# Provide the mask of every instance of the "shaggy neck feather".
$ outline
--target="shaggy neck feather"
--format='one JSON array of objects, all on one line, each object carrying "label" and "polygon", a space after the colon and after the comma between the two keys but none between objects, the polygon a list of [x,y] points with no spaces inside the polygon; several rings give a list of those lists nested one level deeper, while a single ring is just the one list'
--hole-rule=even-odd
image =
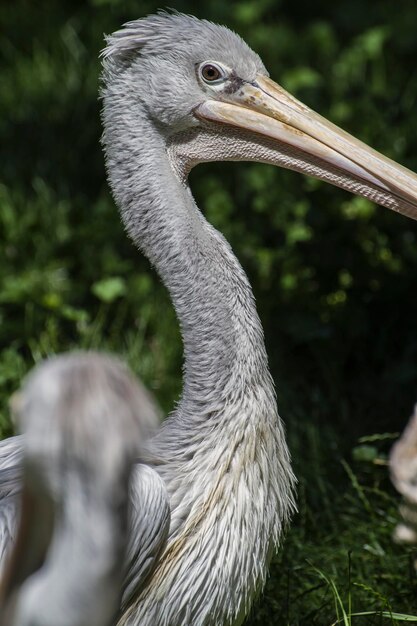
[{"label": "shaggy neck feather", "polygon": [[181,327],[185,357],[183,397],[180,405],[183,418],[217,412],[219,406],[249,385],[265,384],[268,377],[263,335],[249,283],[242,269],[223,236],[208,223],[197,208],[190,190],[167,151],[167,142],[162,138],[161,133],[143,114],[140,125],[137,114],[128,134],[125,125],[108,127],[105,137],[110,180],[128,232],[156,268],[171,295]]}]

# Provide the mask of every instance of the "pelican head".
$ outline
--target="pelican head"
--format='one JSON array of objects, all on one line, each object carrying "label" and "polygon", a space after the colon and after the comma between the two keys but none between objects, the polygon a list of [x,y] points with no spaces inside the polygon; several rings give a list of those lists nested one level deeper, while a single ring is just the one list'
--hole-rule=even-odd
[{"label": "pelican head", "polygon": [[251,160],[271,163],[313,175],[411,217],[417,219],[417,176],[354,138],[304,105],[271,79],[260,58],[239,36],[222,26],[180,14],[160,14],[130,22],[109,37],[104,57],[106,91],[111,93],[114,104],[117,94],[129,94],[165,139],[181,175],[186,176],[191,167],[198,162],[216,160]]}]

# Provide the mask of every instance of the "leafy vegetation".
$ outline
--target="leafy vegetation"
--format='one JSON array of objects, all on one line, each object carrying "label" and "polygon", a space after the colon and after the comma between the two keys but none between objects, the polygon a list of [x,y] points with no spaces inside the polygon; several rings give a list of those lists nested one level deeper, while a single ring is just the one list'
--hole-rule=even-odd
[{"label": "leafy vegetation", "polygon": [[[268,166],[252,164],[202,165],[191,174],[192,188],[208,219],[227,236],[252,281],[264,327],[271,365],[299,480],[299,513],[275,561],[265,594],[248,620],[253,625],[398,624],[417,612],[417,581],[411,567],[412,550],[392,545],[391,532],[397,518],[397,499],[389,485],[384,461],[392,439],[374,434],[401,431],[416,399],[417,359],[417,299],[413,297],[417,276],[416,228],[413,222],[314,180]],[[30,366],[50,354],[80,347],[98,347],[120,353],[147,384],[167,412],[180,392],[181,344],[175,318],[165,290],[149,266],[126,238],[107,187],[100,145],[98,86],[103,33],[115,30],[122,22],[157,10],[155,0],[62,0],[58,2],[20,0],[0,4],[0,70],[0,239],[0,431],[5,436],[12,432],[6,402]],[[299,0],[242,0],[227,3],[217,0],[197,4],[184,0],[173,3],[175,8],[234,27],[259,53],[275,79],[312,107],[389,156],[417,171],[416,99],[417,7],[411,0],[364,3],[359,0]]]}]

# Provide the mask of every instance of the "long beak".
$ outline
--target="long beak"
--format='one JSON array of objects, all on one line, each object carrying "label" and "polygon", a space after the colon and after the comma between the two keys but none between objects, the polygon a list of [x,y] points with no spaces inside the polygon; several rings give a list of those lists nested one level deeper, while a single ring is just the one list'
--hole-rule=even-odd
[{"label": "long beak", "polygon": [[197,108],[196,115],[202,119],[239,128],[288,146],[297,153],[303,155],[305,162],[317,166],[312,169],[282,164],[288,167],[305,171],[379,203],[412,218],[417,220],[417,177],[414,173],[377,152],[328,121],[304,105],[266,76],[259,76],[253,83],[245,83],[232,94],[225,96],[224,100],[208,100]]}]

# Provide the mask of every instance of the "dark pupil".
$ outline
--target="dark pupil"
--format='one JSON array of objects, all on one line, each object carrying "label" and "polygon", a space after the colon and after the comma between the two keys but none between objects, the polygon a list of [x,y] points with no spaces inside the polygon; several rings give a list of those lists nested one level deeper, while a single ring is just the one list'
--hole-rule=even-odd
[{"label": "dark pupil", "polygon": [[204,67],[203,72],[203,76],[208,80],[215,80],[219,78],[220,74],[218,70],[212,65],[208,65]]}]

